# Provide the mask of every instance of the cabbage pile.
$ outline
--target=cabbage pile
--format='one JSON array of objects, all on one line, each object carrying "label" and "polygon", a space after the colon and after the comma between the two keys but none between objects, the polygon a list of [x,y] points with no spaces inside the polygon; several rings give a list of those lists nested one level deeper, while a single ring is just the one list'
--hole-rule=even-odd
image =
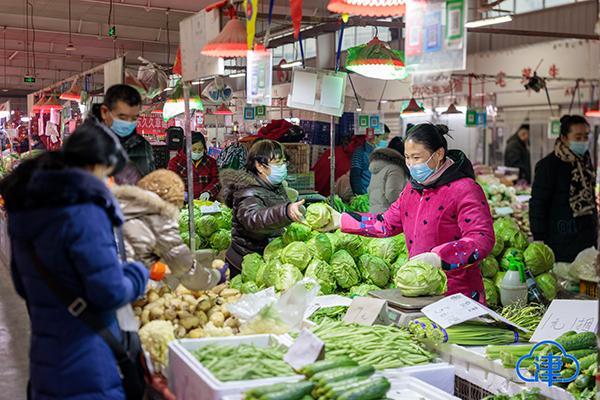
[{"label": "cabbage pile", "polygon": [[424,296],[443,295],[447,290],[447,279],[446,275],[442,269],[433,266],[425,262],[413,260],[406,263],[399,268],[394,278],[394,282],[404,296],[411,297]]},{"label": "cabbage pile", "polygon": [[[221,213],[203,215],[199,205],[194,204],[195,249],[194,250],[209,248],[218,251],[226,250],[230,246],[231,242],[232,214],[230,209],[221,204]],[[180,211],[179,220],[179,224],[180,234],[183,240],[188,246],[190,245],[189,230],[189,214],[187,206]]]}]

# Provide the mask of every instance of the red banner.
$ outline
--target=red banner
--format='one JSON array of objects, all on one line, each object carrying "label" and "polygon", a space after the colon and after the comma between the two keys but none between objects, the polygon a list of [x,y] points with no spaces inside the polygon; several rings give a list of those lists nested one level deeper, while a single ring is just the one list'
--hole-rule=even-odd
[{"label": "red banner", "polygon": [[145,135],[152,135],[161,136],[166,134],[166,130],[170,127],[175,125],[175,120],[171,118],[168,122],[164,122],[161,114],[156,114],[149,116],[141,116],[138,118],[137,129],[138,133]]}]

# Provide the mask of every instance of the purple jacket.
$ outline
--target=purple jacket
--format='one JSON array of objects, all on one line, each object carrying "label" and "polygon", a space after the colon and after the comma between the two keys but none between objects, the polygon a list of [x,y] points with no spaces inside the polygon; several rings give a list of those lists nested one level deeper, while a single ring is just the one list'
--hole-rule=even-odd
[{"label": "purple jacket", "polygon": [[433,252],[439,255],[448,279],[448,295],[460,292],[471,298],[477,298],[480,302],[485,303],[485,295],[481,273],[477,263],[490,253],[495,243],[492,218],[487,200],[481,187],[475,182],[471,164],[461,152],[451,151],[449,157],[456,158],[455,163],[434,185],[424,187],[413,181],[407,185],[396,202],[383,214],[363,214],[359,216],[351,214],[342,214],[341,230],[345,232],[377,237],[393,236],[404,232],[410,257],[427,252]]}]

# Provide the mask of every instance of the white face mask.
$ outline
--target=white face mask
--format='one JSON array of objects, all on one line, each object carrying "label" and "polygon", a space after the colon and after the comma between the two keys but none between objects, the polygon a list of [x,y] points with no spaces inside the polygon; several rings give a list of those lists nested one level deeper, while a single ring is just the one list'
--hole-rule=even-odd
[{"label": "white face mask", "polygon": [[192,152],[192,160],[197,161],[203,158],[204,154],[204,151],[200,152]]}]

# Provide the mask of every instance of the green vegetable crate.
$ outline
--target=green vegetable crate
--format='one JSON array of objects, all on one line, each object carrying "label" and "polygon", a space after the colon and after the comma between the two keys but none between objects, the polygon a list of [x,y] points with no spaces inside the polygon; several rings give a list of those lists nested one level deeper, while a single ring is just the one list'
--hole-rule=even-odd
[{"label": "green vegetable crate", "polygon": [[[170,388],[177,398],[200,400],[217,400],[229,395],[238,394],[248,389],[263,386],[279,383],[300,381],[304,377],[299,375],[240,381],[221,382],[201,363],[196,359],[193,352],[203,347],[211,345],[228,346],[251,345],[258,347],[268,347],[274,345],[288,346],[277,335],[258,335],[231,337],[221,337],[194,339],[183,339],[174,341],[169,344],[169,367],[167,375]],[[236,365],[232,364],[230,368],[234,369]]]}]

